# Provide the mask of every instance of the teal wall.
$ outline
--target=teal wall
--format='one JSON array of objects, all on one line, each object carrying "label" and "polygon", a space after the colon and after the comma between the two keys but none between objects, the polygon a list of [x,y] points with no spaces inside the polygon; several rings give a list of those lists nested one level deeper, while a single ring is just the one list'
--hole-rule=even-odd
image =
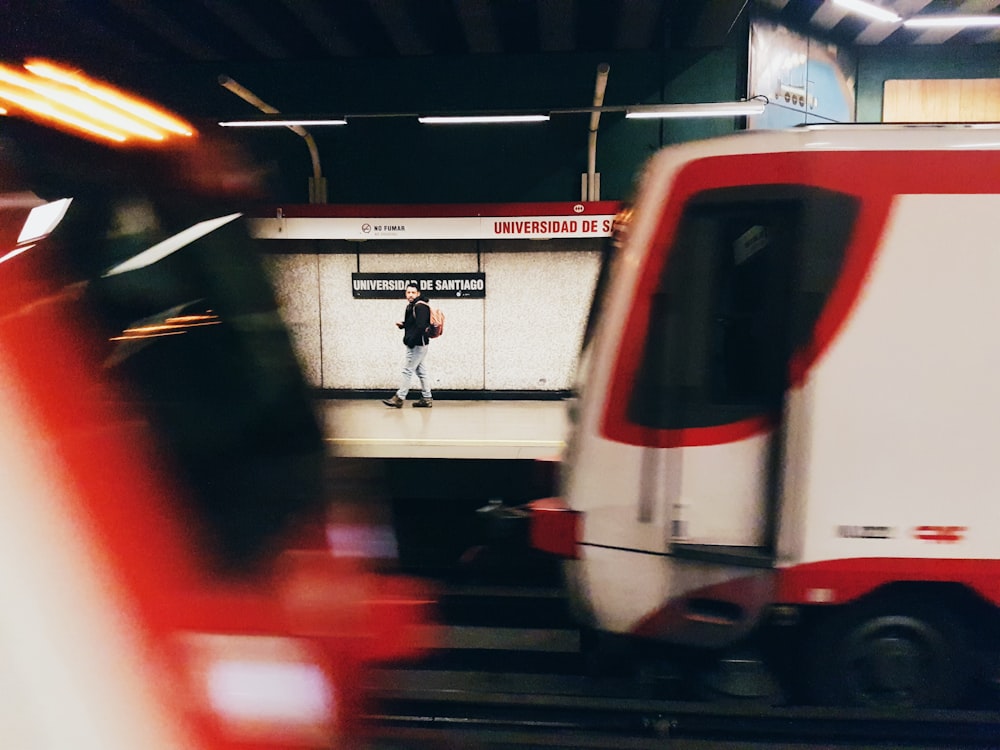
[{"label": "teal wall", "polygon": [[862,122],[881,122],[884,81],[894,79],[947,79],[1000,78],[1000,44],[985,45],[956,46],[948,45],[920,46],[858,47],[857,106],[857,121]]},{"label": "teal wall", "polygon": [[[656,52],[414,58],[314,64],[282,62],[230,65],[225,71],[209,65],[116,71],[116,80],[141,92],[145,86],[173,91],[173,100],[162,103],[206,128],[219,119],[252,117],[259,112],[217,84],[219,74],[228,75],[285,114],[420,113],[439,111],[554,109],[588,107],[592,105],[598,63],[610,64],[605,106],[731,100],[745,95],[746,44],[705,49]],[[330,203],[433,203],[579,200],[581,174],[586,171],[589,114],[558,114],[547,123],[459,127],[419,125],[414,117],[354,119],[345,127],[310,129],[319,149]],[[627,199],[644,161],[662,145],[729,133],[741,125],[734,119],[663,122],[626,120],[622,113],[605,113],[601,117],[597,148],[597,169],[601,174],[601,199]],[[277,202],[307,202],[311,163],[305,142],[286,129],[233,133],[259,161],[272,169],[271,190]]]}]

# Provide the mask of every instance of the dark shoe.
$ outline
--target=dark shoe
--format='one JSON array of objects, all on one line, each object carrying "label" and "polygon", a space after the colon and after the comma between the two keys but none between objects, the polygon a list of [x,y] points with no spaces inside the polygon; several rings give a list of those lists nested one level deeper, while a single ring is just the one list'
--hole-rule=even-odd
[{"label": "dark shoe", "polygon": [[382,403],[389,407],[396,408],[402,408],[405,401],[398,396],[394,394],[391,398],[382,400]]},{"label": "dark shoe", "polygon": [[433,405],[433,398],[421,398],[414,402],[412,406],[417,407],[431,408]]}]

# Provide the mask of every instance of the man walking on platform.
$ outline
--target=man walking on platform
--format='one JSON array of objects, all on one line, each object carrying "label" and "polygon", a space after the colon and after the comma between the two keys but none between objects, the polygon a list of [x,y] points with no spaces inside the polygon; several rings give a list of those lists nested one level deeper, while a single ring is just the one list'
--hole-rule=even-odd
[{"label": "man walking on platform", "polygon": [[424,362],[428,350],[429,340],[426,333],[430,323],[430,307],[428,299],[423,297],[415,283],[410,283],[406,285],[405,294],[408,304],[405,311],[403,321],[396,323],[396,327],[404,330],[403,342],[406,347],[406,355],[403,366],[401,386],[391,398],[383,400],[384,405],[398,409],[403,406],[412,382],[413,374],[417,375],[421,389],[421,398],[413,403],[414,407],[433,407],[433,402],[430,381]]}]

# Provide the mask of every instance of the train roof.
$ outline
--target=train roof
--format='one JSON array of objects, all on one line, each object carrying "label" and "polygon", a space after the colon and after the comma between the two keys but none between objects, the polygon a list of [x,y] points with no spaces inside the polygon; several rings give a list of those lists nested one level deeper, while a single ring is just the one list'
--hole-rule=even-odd
[{"label": "train roof", "polygon": [[[1000,151],[1000,123],[940,124],[849,124],[805,125],[787,129],[745,131],[709,139],[668,146],[661,149],[648,161],[638,188],[636,204],[643,202],[643,195],[652,200],[665,192],[673,174],[685,164],[707,158],[757,154],[845,152],[883,152]],[[996,184],[1000,190],[1000,174]]]},{"label": "train roof", "polygon": [[937,124],[933,123],[906,124],[845,123],[833,124],[802,125],[794,128],[774,130],[751,130],[711,139],[665,148],[662,152],[670,152],[680,148],[689,150],[685,157],[795,151],[879,151],[984,150],[1000,150],[1000,123]]}]

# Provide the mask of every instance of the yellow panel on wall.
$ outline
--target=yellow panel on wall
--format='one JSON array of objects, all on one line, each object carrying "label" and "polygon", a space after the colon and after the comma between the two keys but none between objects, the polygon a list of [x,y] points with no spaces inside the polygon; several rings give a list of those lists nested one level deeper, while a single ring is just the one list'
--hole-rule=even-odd
[{"label": "yellow panel on wall", "polygon": [[886,80],[884,86],[882,118],[884,122],[1000,122],[1000,79],[916,79],[910,80]]}]

